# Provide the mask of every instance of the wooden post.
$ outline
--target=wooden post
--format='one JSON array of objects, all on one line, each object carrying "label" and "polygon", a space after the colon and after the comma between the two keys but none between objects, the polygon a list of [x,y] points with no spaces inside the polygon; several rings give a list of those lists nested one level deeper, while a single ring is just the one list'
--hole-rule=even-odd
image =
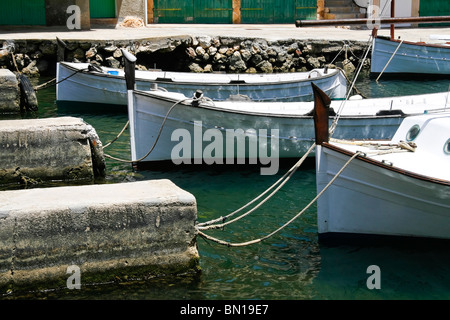
[{"label": "wooden post", "polygon": [[89,0],[76,0],[75,3],[76,5],[80,7],[81,11],[81,30],[90,30],[90,13]]},{"label": "wooden post", "polygon": [[329,118],[329,107],[331,103],[331,100],[326,93],[323,92],[319,87],[312,83],[312,85],[314,96],[314,113],[313,117],[314,119],[315,133],[316,145],[321,145],[325,142],[329,142],[329,128],[328,124]]},{"label": "wooden post", "polygon": [[241,0],[233,0],[232,5],[232,23],[235,24],[240,24],[241,22]]},{"label": "wooden post", "polygon": [[134,90],[135,88],[135,75],[136,57],[127,51],[123,49],[122,48],[122,52],[124,61],[124,69],[125,73],[126,85],[127,90]]},{"label": "wooden post", "polygon": [[154,23],[154,0],[147,0],[147,23],[150,24]]},{"label": "wooden post", "polygon": [[[394,40],[395,34],[395,26],[396,25],[392,24],[390,26],[390,34],[391,40]],[[391,0],[391,18],[394,18],[395,16],[395,0]]]},{"label": "wooden post", "polygon": [[317,0],[317,19],[320,20],[325,19],[325,0]]}]

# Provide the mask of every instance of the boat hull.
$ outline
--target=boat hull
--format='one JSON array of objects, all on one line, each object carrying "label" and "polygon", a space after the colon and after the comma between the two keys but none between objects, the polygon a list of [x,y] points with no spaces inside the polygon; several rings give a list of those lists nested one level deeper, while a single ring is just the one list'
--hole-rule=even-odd
[{"label": "boat hull", "polygon": [[[247,74],[243,75],[235,74],[204,74],[146,71],[136,71],[136,90],[150,90],[154,84],[171,92],[178,92],[190,97],[198,90],[202,90],[205,96],[217,101],[229,99],[230,95],[245,95],[254,101],[312,101],[312,95],[311,82],[313,81],[334,99],[341,99],[345,97],[347,85],[344,75],[338,70],[329,70],[325,74],[323,69],[318,69],[317,72],[274,74]],[[126,87],[123,70],[104,68],[105,73],[97,73],[79,70],[88,68],[88,64],[58,63],[57,68],[57,101],[73,101],[89,103],[101,103],[113,105],[127,105],[127,98]],[[116,73],[118,75],[108,74],[107,71]]]},{"label": "boat hull", "polygon": [[[213,141],[208,134],[215,133],[222,141],[224,158],[243,158],[248,159],[255,155],[251,153],[253,140],[248,137],[255,137],[258,148],[267,143],[268,147],[265,154],[282,158],[301,158],[311,146],[314,141],[314,124],[311,116],[305,115],[281,114],[273,114],[244,110],[250,102],[242,102],[242,110],[235,106],[233,110],[211,106],[195,106],[181,103],[173,108],[165,122],[157,144],[151,153],[143,159],[138,161],[137,165],[150,161],[174,161],[173,151],[179,149],[181,138],[176,133],[185,133],[189,136],[191,149],[188,153],[192,159],[200,159],[200,162],[208,162],[204,153],[211,148]],[[176,99],[167,99],[151,92],[130,91],[130,102],[128,106],[132,157],[133,162],[145,156],[155,142],[165,117],[177,101]],[[371,139],[376,138],[391,139],[403,119],[399,116],[363,116],[359,117],[342,117],[333,136],[341,139],[352,138]],[[233,151],[236,147],[238,138],[226,134],[243,132],[245,137],[243,149],[246,153],[229,153],[227,148],[234,145]],[[257,158],[262,159],[261,154],[257,153]],[[279,139],[273,140],[275,134]],[[190,163],[199,163],[192,160]]]},{"label": "boat hull", "polygon": [[[434,238],[443,239],[450,239],[450,185],[417,178],[391,169],[386,165],[377,165],[357,158],[352,161],[342,173],[318,200],[317,205],[318,232],[321,236],[354,234]],[[345,164],[349,160],[351,155],[326,146],[318,146],[316,159],[317,171],[317,189],[319,193]]]},{"label": "boat hull", "polygon": [[[450,46],[428,45],[403,42],[400,46],[400,41],[393,41],[377,37],[374,40],[371,65],[371,72],[372,76],[378,75],[382,73],[389,76],[420,75],[432,75],[442,77],[450,76]],[[399,50],[393,55],[397,49]]]}]

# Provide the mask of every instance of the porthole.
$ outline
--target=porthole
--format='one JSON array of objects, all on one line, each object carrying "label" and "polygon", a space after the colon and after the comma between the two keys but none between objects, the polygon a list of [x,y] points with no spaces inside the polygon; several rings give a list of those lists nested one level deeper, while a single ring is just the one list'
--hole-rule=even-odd
[{"label": "porthole", "polygon": [[443,149],[445,154],[450,155],[450,139],[448,139],[444,145],[444,149]]},{"label": "porthole", "polygon": [[419,125],[413,125],[409,130],[406,135],[406,139],[408,142],[413,141],[416,139],[420,132],[420,128]]}]

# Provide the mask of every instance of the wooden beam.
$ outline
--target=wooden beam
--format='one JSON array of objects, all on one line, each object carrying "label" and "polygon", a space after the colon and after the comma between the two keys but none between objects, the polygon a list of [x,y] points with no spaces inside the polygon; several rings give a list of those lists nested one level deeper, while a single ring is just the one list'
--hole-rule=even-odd
[{"label": "wooden beam", "polygon": [[154,0],[147,0],[147,23],[150,24],[154,23]]},{"label": "wooden beam", "polygon": [[232,23],[235,24],[240,24],[241,22],[241,0],[233,0],[232,5],[233,12],[232,13]]}]

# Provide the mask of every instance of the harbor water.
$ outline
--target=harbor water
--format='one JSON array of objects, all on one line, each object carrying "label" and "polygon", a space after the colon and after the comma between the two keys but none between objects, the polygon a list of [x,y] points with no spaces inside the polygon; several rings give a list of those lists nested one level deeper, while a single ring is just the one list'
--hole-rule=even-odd
[{"label": "harbor water", "polygon": [[[450,300],[450,251],[447,242],[410,241],[394,242],[363,242],[356,240],[343,243],[323,243],[318,240],[315,204],[309,210],[280,232],[260,243],[241,247],[228,247],[198,237],[201,271],[198,275],[185,275],[147,279],[138,279],[91,285],[82,285],[81,289],[53,288],[49,290],[4,294],[2,300],[38,299],[71,300],[257,300],[364,300],[368,299],[393,300],[403,299],[422,300]],[[199,223],[223,216],[241,207],[267,189],[290,168],[290,164],[282,165],[277,175],[260,175],[259,167],[238,167],[227,165],[220,167],[191,165],[182,168],[175,166],[143,171],[134,171],[130,164],[107,159],[107,175],[105,179],[96,183],[123,183],[153,179],[169,179],[180,187],[194,195],[197,201]],[[303,209],[316,195],[314,162],[304,164],[277,194],[249,216],[222,229],[204,232],[217,238],[234,243],[238,243],[260,238],[274,231]],[[15,116],[0,116],[1,119],[70,116],[80,117],[95,128],[103,144],[113,140],[122,129],[128,120],[126,109],[115,110],[115,106],[99,109],[95,106],[74,104],[61,106],[55,103],[55,86],[38,91],[39,111]],[[376,81],[364,76],[357,83],[358,89],[369,97],[374,97],[429,93],[449,90],[450,80],[415,81],[385,80]],[[106,154],[125,159],[130,159],[129,133],[126,129],[121,137],[105,150]],[[378,289],[371,286],[373,265],[378,268]],[[22,185],[2,186],[2,190],[20,189]],[[59,183],[47,183],[38,187],[56,188]],[[39,84],[50,79],[40,78]]]}]

